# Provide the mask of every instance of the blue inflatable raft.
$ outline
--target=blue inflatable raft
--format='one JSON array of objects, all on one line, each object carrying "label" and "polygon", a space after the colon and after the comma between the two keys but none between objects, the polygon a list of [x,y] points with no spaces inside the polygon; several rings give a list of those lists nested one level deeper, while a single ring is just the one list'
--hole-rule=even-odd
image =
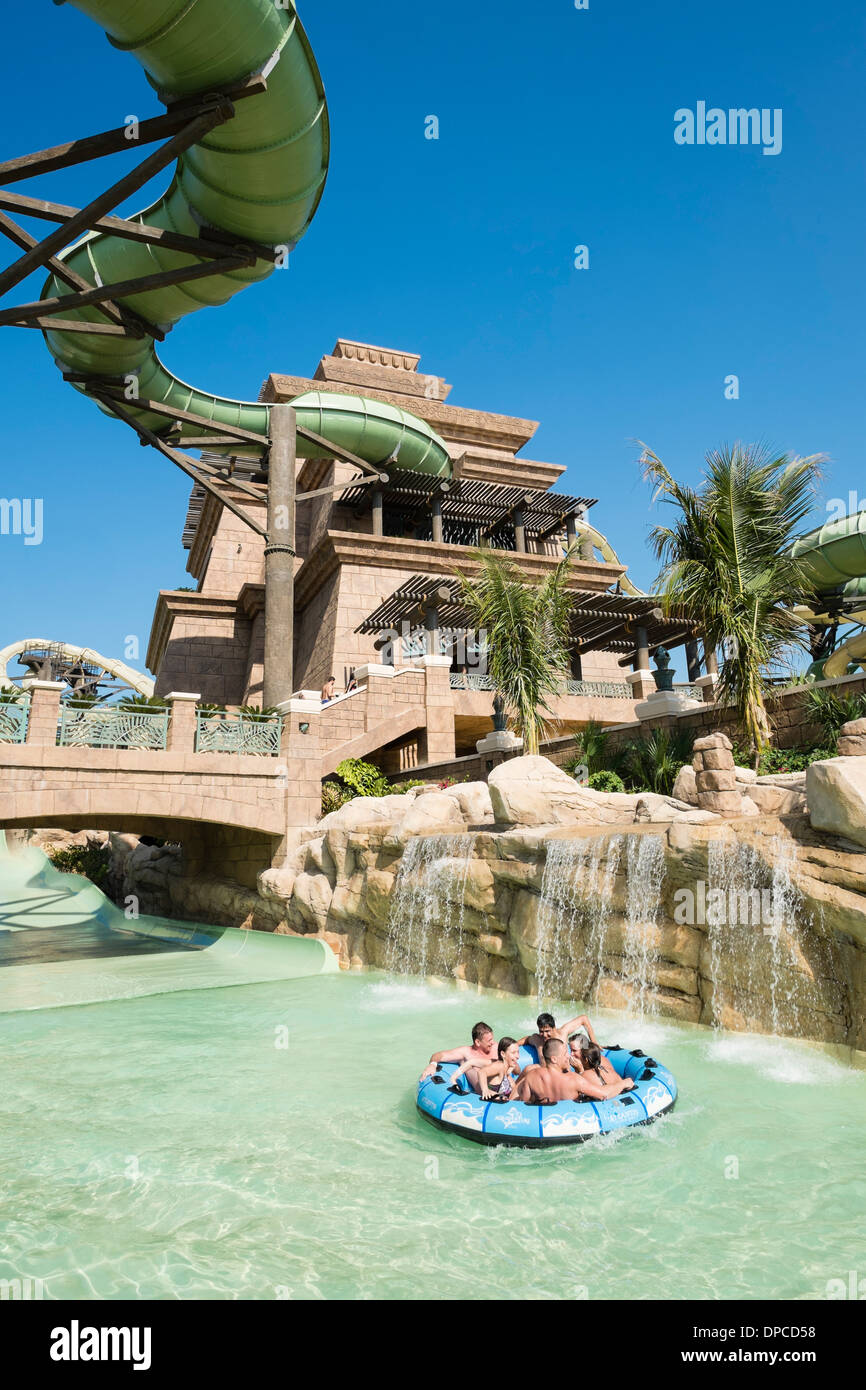
[{"label": "blue inflatable raft", "polygon": [[[586,1141],[594,1136],[650,1123],[673,1109],[678,1094],[675,1079],[665,1067],[639,1049],[631,1051],[616,1045],[602,1049],[619,1076],[634,1080],[634,1088],[606,1101],[563,1101],[548,1105],[529,1105],[516,1101],[485,1101],[469,1087],[464,1075],[454,1089],[449,1080],[457,1069],[456,1064],[439,1063],[436,1073],[418,1083],[417,1108],[423,1118],[435,1126],[479,1143],[532,1147],[542,1147]],[[520,1047],[520,1068],[537,1061],[534,1048]]]}]

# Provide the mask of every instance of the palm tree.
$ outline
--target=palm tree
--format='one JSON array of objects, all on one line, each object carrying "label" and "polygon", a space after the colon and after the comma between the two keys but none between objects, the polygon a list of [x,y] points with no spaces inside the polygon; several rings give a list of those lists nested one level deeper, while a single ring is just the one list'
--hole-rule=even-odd
[{"label": "palm tree", "polygon": [[469,612],[472,626],[486,635],[489,672],[494,688],[501,694],[528,756],[537,754],[541,740],[551,732],[549,697],[558,695],[562,681],[569,674],[569,604],[566,585],[577,550],[574,546],[543,581],[531,585],[507,554],[483,548],[474,551],[481,572],[468,576],[456,570],[464,603]]},{"label": "palm tree", "polygon": [[656,526],[649,537],[662,568],[658,579],[664,610],[682,609],[702,627],[709,650],[723,649],[724,657],[719,683],[719,698],[734,705],[756,761],[769,741],[769,722],[765,702],[769,672],[782,666],[792,646],[806,646],[803,624],[793,613],[794,606],[807,600],[812,590],[805,566],[791,555],[792,544],[812,508],[824,456],[800,458],[773,454],[762,446],[735,444],[707,454],[703,485],[699,491],[675,481],[659,458],[643,444],[641,460],[645,476],[655,487],[655,494],[678,507],[680,514],[672,526]]}]

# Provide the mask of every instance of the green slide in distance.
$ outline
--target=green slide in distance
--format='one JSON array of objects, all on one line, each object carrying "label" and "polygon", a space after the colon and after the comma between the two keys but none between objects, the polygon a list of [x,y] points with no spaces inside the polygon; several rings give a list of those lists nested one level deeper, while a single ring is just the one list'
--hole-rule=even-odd
[{"label": "green slide in distance", "polygon": [[[866,624],[866,512],[854,512],[846,517],[828,522],[798,540],[792,550],[793,555],[807,564],[819,594],[851,599],[863,598],[863,608],[849,610],[845,617],[852,622]],[[844,675],[850,663],[862,664],[866,656],[866,632],[860,631],[843,641],[822,664],[821,675],[829,680]],[[820,612],[817,607],[812,610],[800,610],[807,620],[830,621],[829,614]]]},{"label": "green slide in distance", "polygon": [[31,847],[13,855],[6,849],[4,832],[0,832],[0,1013],[195,990],[300,979],[339,971],[337,956],[323,940],[141,916],[131,920],[85,877],[58,871],[41,851]]},{"label": "green slide in distance", "polygon": [[[325,94],[315,58],[291,0],[70,0],[105,30],[112,46],[137,58],[154,88],[175,98],[208,93],[264,71],[268,90],[238,102],[234,118],[212,130],[180,157],[170,187],[160,199],[137,215],[137,220],[192,236],[210,227],[237,239],[293,250],[310,225],[321,197],[328,169],[329,131]],[[181,382],[157,357],[152,337],[135,339],[48,329],[44,336],[60,369],[111,378],[137,374],[139,396],[198,414],[218,425],[238,425],[267,437],[268,405],[223,398]],[[452,464],[445,443],[424,421],[392,405],[337,393],[309,392],[293,401],[299,424],[375,465],[393,459],[403,468],[448,478]],[[196,256],[93,231],[60,257],[91,285],[106,284],[200,263]],[[139,294],[119,301],[163,330],[199,308],[223,304],[249,284],[266,278],[275,269],[270,261],[258,260],[255,265]],[[97,310],[90,305],[65,314],[81,321],[104,322]],[[51,274],[41,297],[68,293],[68,287]],[[153,429],[165,428],[165,417],[138,411],[136,418]],[[200,426],[187,425],[185,434],[201,434]]]}]

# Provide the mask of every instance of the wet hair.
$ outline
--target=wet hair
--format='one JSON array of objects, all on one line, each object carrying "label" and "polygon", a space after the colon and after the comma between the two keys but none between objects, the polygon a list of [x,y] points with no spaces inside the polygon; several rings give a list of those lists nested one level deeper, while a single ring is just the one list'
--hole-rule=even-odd
[{"label": "wet hair", "polygon": [[542,1027],[555,1027],[555,1020],[552,1014],[548,1013],[540,1013],[536,1021],[539,1031]]},{"label": "wet hair", "polygon": [[581,1062],[585,1071],[595,1071],[596,1074],[601,1084],[605,1084],[601,1073],[600,1066],[602,1058],[602,1054],[600,1049],[597,1045],[588,1041],[581,1046]]},{"label": "wet hair", "polygon": [[489,1024],[481,1021],[473,1026],[471,1034],[473,1043],[477,1042],[484,1035],[494,1033]]},{"label": "wet hair", "polygon": [[560,1038],[547,1039],[543,1045],[542,1052],[544,1060],[550,1062],[561,1056],[566,1049],[565,1045]]},{"label": "wet hair", "polygon": [[502,1060],[507,1049],[515,1044],[516,1040],[510,1037],[506,1036],[499,1040],[497,1052],[499,1059]]}]

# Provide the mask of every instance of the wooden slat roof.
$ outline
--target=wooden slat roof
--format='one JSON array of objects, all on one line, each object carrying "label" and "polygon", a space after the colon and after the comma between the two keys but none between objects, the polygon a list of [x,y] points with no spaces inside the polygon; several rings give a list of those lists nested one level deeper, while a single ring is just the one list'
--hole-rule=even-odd
[{"label": "wooden slat roof", "polygon": [[[504,485],[483,480],[462,478],[451,482],[408,471],[388,468],[389,481],[383,490],[384,503],[405,513],[428,514],[434,497],[440,500],[443,519],[493,530],[512,521],[515,509],[524,505],[526,532],[534,537],[548,532],[560,521],[564,527],[566,517],[594,506],[597,499],[514,485]],[[358,516],[372,507],[373,488],[365,483],[349,485],[339,498],[340,505],[350,507]]]},{"label": "wooden slat roof", "polygon": [[[663,616],[659,598],[653,595],[631,597],[615,591],[569,590],[571,605],[571,632],[573,645],[580,652],[602,650],[628,653],[635,650],[637,626],[646,627],[649,648],[676,646],[696,635],[696,628],[681,615]],[[440,627],[467,628],[470,624],[469,615],[461,597],[459,582],[452,576],[413,575],[365,618],[356,631],[369,634],[396,627],[404,621],[417,623],[427,605],[437,605]]]}]

